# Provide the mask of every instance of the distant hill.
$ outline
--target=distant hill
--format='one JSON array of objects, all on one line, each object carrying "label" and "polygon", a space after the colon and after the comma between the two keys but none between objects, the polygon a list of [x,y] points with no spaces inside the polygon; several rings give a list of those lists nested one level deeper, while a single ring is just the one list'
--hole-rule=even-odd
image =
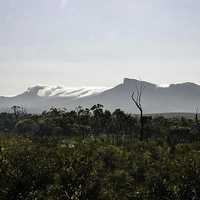
[{"label": "distant hill", "polygon": [[[113,88],[97,88],[93,87],[89,88],[68,88],[56,86],[57,87],[42,86],[38,86],[32,87],[23,93],[13,97],[0,97],[0,111],[7,111],[11,106],[16,105],[20,105],[27,109],[28,112],[41,112],[48,109],[53,106],[62,108],[73,109],[80,105],[84,107],[89,107],[97,103],[102,104],[108,109],[113,110],[119,108],[127,112],[134,113],[138,111],[135,106],[132,102],[130,97],[133,90],[135,90],[137,85],[140,81],[135,79],[131,79],[125,78],[122,83]],[[145,89],[144,90],[142,98],[142,104],[144,108],[145,113],[190,113],[194,112],[196,107],[200,107],[200,85],[189,83],[172,84],[167,87],[161,87],[149,82],[141,81]]]}]

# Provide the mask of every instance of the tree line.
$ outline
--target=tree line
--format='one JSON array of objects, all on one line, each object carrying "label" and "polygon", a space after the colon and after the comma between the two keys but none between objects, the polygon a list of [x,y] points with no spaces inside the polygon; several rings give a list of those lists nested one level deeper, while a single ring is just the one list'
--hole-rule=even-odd
[{"label": "tree line", "polygon": [[[80,136],[84,138],[88,136],[103,136],[117,142],[122,142],[123,138],[129,141],[133,139],[138,139],[142,140],[154,138],[162,138],[172,143],[176,143],[179,141],[186,142],[194,140],[199,140],[200,136],[200,128],[198,118],[198,114],[194,115],[194,119],[180,118],[170,118],[147,116],[142,116],[142,126],[141,124],[141,116],[126,113],[119,109],[112,112],[105,109],[102,105],[98,104],[89,108],[78,107],[74,110],[52,108],[48,111],[46,111],[41,114],[29,114],[19,107],[15,107],[12,113],[0,113],[0,132],[12,134],[39,136]],[[141,133],[141,125],[142,127],[142,136]]]}]

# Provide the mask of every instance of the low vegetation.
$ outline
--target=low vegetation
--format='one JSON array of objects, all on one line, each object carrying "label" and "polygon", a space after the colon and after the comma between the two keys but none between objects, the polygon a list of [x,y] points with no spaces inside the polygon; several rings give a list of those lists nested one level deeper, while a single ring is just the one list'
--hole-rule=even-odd
[{"label": "low vegetation", "polygon": [[136,116],[125,113],[119,109],[112,112],[103,109],[102,105],[96,105],[89,109],[84,109],[80,107],[73,111],[61,110],[54,108],[39,115],[35,115],[27,114],[19,108],[14,109],[14,113],[0,113],[0,200],[25,200],[39,199],[60,200],[64,199],[69,200],[189,200],[200,199],[200,128],[197,115],[195,119],[177,118],[171,118],[144,116],[143,119],[144,127],[143,138],[140,137],[140,119]]}]

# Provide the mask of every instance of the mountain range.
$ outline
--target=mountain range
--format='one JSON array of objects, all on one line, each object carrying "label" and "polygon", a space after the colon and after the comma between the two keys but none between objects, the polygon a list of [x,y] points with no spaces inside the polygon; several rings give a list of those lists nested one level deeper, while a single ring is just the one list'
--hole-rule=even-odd
[{"label": "mountain range", "polygon": [[113,110],[119,108],[127,112],[132,113],[136,113],[137,109],[131,100],[131,96],[132,92],[136,90],[137,85],[143,84],[144,89],[142,96],[142,105],[145,113],[159,113],[182,112],[194,112],[197,107],[200,107],[200,85],[193,83],[188,82],[184,83],[176,84],[172,84],[166,87],[162,87],[152,83],[144,81],[139,81],[135,79],[131,79],[125,78],[122,83],[112,88],[98,87],[92,87],[72,88],[57,86],[53,87],[49,86],[37,86],[29,88],[24,92],[16,96],[10,97],[0,97],[0,112],[7,111],[14,105],[19,105],[24,107],[28,112],[35,113],[39,113],[52,107],[65,108],[70,109],[68,110],[74,109],[78,106],[89,107],[96,104],[102,104],[107,109]]}]

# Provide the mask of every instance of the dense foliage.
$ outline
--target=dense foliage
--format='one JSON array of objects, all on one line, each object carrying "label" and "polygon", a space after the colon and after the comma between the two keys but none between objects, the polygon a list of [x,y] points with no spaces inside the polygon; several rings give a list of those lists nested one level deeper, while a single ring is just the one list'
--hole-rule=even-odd
[{"label": "dense foliage", "polygon": [[0,113],[0,200],[28,200],[37,199],[62,200],[62,199],[71,200],[189,200],[200,199],[200,131],[197,119],[173,118],[167,119],[163,117],[151,118],[153,117],[144,117],[144,128],[145,137],[143,141],[139,140],[140,126],[139,119],[131,114],[127,114],[120,110],[117,110],[112,113],[106,110],[100,105],[96,105],[89,109],[78,108],[74,111],[59,110],[54,108],[39,115],[31,115],[17,110],[13,113]]},{"label": "dense foliage", "polygon": [[[27,114],[23,108],[14,107],[13,113],[0,113],[0,132],[12,133],[16,133],[20,135],[45,136],[70,136],[82,136],[83,138],[91,135],[96,136],[104,135],[116,138],[122,138],[122,136],[133,136],[133,138],[139,138],[140,130],[140,120],[138,116],[125,113],[122,110],[118,109],[111,113],[110,111],[103,109],[103,106],[98,104],[89,109],[80,107],[73,111],[68,111],[65,109],[61,109],[51,108],[48,112],[44,112],[39,115]],[[194,115],[194,120],[185,118],[167,118],[161,117],[143,116],[144,126],[144,139],[155,138],[160,138],[165,139],[169,136],[172,140],[181,140],[186,142],[199,139],[200,126]]]}]

